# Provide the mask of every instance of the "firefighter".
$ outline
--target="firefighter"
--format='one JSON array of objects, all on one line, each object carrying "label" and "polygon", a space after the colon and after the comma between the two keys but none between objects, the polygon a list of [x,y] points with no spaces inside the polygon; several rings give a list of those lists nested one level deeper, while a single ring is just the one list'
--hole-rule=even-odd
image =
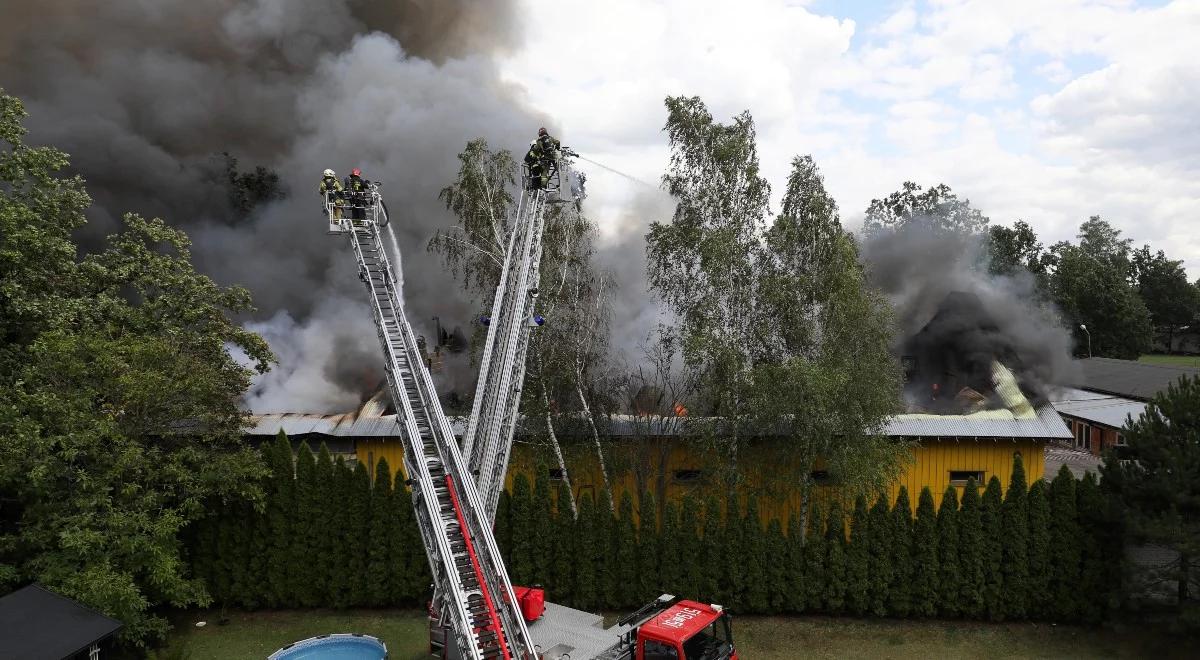
[{"label": "firefighter", "polygon": [[543,126],[538,132],[538,137],[530,143],[530,147],[524,159],[530,171],[530,185],[534,190],[546,187],[547,181],[560,147],[560,142],[551,136]]},{"label": "firefighter", "polygon": [[351,174],[345,178],[344,185],[347,197],[352,201],[352,219],[359,220],[365,219],[366,206],[370,203],[369,196],[369,186],[370,182],[361,176],[361,169],[356,167],[351,170]]},{"label": "firefighter", "polygon": [[342,210],[340,205],[344,191],[342,184],[337,178],[333,169],[325,169],[323,173],[323,177],[319,186],[319,193],[327,204],[332,204],[332,222],[340,221],[342,216]]},{"label": "firefighter", "polygon": [[546,128],[543,127],[539,129],[537,141],[541,146],[544,153],[551,155],[555,154],[561,147],[560,141],[549,134]]}]

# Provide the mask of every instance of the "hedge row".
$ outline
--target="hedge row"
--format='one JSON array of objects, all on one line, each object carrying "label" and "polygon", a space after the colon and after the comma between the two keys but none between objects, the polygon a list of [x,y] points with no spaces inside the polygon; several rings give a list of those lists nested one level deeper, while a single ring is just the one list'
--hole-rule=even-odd
[{"label": "hedge row", "polygon": [[737,498],[700,500],[689,498],[657,508],[651,494],[641,496],[641,529],[634,525],[634,498],[624,492],[614,514],[584,494],[578,521],[556,513],[548,485],[540,476],[532,488],[523,476],[516,477],[511,495],[502,499],[496,530],[514,583],[547,585],[548,599],[585,609],[626,610],[665,592],[726,605],[739,613],[784,614],[810,613],[905,617],[940,617],[1003,620],[1099,621],[1119,580],[1117,554],[1107,554],[1101,495],[1092,475],[1079,482],[1064,468],[1049,486],[1041,481],[1028,488],[1019,455],[1007,492],[993,476],[982,493],[972,480],[965,486],[961,503],[956,488],[948,487],[938,509],[928,487],[920,493],[914,517],[907,492],[903,487],[893,505],[881,497],[871,507],[860,497],[848,512],[836,500],[827,507],[813,506],[806,522],[796,517],[763,525],[753,496],[741,507]]},{"label": "hedge row", "polygon": [[377,463],[373,481],[362,462],[350,468],[340,456],[334,461],[323,444],[316,458],[306,444],[301,446],[294,463],[289,442],[283,435],[264,449],[271,473],[266,480],[265,508],[259,512],[243,504],[218,513],[199,526],[191,544],[193,569],[218,605],[242,608],[353,607],[414,606],[428,602],[430,578],[409,495],[403,488],[394,491],[392,474],[385,459]]},{"label": "hedge row", "polygon": [[[928,488],[920,492],[914,517],[905,488],[894,501],[858,499],[848,512],[836,500],[826,508],[813,506],[805,522],[796,517],[762,524],[754,496],[747,501],[688,498],[659,507],[649,492],[636,499],[624,492],[614,513],[605,495],[580,497],[578,518],[571,516],[564,486],[556,491],[542,470],[533,485],[521,474],[500,501],[495,531],[514,583],[545,585],[548,599],[583,609],[620,611],[633,608],[664,592],[723,604],[740,613],[813,613],[903,617],[952,617],[998,620],[1098,621],[1118,580],[1118,563],[1104,531],[1101,494],[1092,476],[1078,482],[1064,468],[1049,486],[1040,481],[1028,488],[1018,455],[1007,491],[994,476],[981,494],[973,480],[964,488],[961,503],[954,487],[948,488],[938,509]],[[315,461],[307,446],[301,446],[293,478],[289,444],[282,438],[268,449],[272,469],[264,512],[232,509],[201,527],[193,545],[194,569],[219,603],[240,607],[326,607],[418,605],[429,599],[429,574],[406,491],[394,490],[386,461],[378,463],[373,486],[364,466],[331,461],[324,447]]]}]

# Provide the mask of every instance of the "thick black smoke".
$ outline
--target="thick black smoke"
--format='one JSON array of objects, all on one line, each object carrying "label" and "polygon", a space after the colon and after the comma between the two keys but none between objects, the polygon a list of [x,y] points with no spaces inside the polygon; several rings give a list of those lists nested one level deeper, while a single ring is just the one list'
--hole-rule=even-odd
[{"label": "thick black smoke", "polygon": [[[436,195],[457,170],[456,154],[470,137],[485,136],[495,145],[519,148],[542,120],[520,105],[518,92],[501,83],[492,56],[517,43],[517,14],[513,2],[306,0],[161,0],[140,3],[60,0],[32,3],[0,0],[0,85],[24,99],[30,112],[30,142],[52,144],[68,152],[96,201],[80,239],[86,249],[119,228],[119,216],[128,210],[163,218],[192,235],[197,266],[220,282],[249,287],[261,312],[249,324],[266,335],[282,361],[249,398],[254,410],[344,411],[358,402],[368,369],[380,376],[375,332],[344,241],[324,235],[316,187],[321,169],[360,166],[368,178],[382,181],[403,254],[409,315],[419,333],[432,337],[432,316],[454,323],[469,318],[474,309],[424,246],[436,228],[450,222]],[[223,160],[214,156],[228,150],[245,165],[265,165],[278,173],[289,195],[239,222],[222,187]]]},{"label": "thick black smoke", "polygon": [[984,258],[981,238],[946,234],[936,235],[916,227],[866,240],[862,250],[872,284],[888,294],[899,316],[900,329],[895,350],[899,356],[913,351],[934,359],[942,366],[934,370],[961,373],[962,385],[985,388],[991,357],[996,357],[1014,372],[1022,388],[1035,397],[1045,395],[1049,388],[1071,382],[1076,368],[1071,358],[1072,339],[1055,309],[1047,303],[1039,301],[1033,277],[1025,272],[1012,277],[989,275]]}]

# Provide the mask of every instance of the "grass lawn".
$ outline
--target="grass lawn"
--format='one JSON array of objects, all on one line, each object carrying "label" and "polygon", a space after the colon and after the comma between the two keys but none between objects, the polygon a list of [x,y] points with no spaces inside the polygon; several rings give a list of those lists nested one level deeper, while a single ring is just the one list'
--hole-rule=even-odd
[{"label": "grass lawn", "polygon": [[[1037,624],[986,624],[951,622],[908,622],[809,617],[745,617],[734,619],[735,638],[740,656],[746,660],[816,658],[926,659],[935,658],[1198,658],[1197,649],[1175,640],[1142,631],[1118,631]],[[427,660],[426,619],[421,611],[295,611],[230,614],[229,625],[217,626],[212,613],[192,614],[178,619],[173,643],[189,660],[216,660],[261,659],[284,644],[319,634],[334,632],[359,632],[378,636],[386,642],[392,660]],[[205,628],[194,628],[195,621],[209,621]]]},{"label": "grass lawn", "polygon": [[1188,367],[1195,367],[1200,368],[1200,356],[1168,355],[1159,355],[1144,355],[1139,358],[1140,362],[1173,366]]}]

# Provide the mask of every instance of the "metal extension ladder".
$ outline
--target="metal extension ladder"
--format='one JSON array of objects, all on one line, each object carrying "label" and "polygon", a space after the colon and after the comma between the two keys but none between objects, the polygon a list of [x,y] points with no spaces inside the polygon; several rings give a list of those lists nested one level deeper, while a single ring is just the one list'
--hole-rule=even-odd
[{"label": "metal extension ladder", "polygon": [[[374,221],[380,209],[373,209],[366,220],[342,219],[330,228],[350,235],[361,278],[367,286],[378,334],[386,359],[386,376],[404,438],[404,462],[417,519],[439,600],[438,605],[461,656],[478,659],[534,659],[535,647],[523,619],[492,532],[491,516],[485,516],[481,499],[460,452],[406,318],[396,278],[383,241],[383,228]],[[382,199],[374,192],[375,204],[382,208]]]},{"label": "metal extension ladder", "polygon": [[468,469],[475,474],[486,520],[494,520],[510,457],[525,371],[530,332],[541,321],[533,315],[539,277],[547,190],[525,190],[518,205],[517,216],[506,253],[503,273],[495,293],[473,406],[462,448],[468,460]]}]

